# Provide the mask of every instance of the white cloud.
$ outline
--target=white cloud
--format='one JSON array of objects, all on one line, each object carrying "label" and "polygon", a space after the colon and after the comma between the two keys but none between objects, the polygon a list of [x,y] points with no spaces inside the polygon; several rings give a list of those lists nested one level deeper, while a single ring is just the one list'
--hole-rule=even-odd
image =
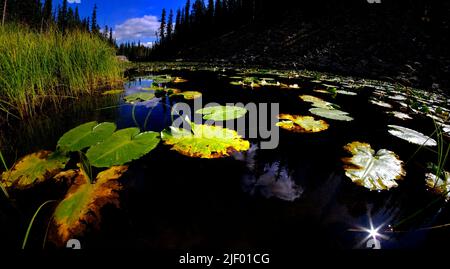
[{"label": "white cloud", "polygon": [[159,23],[157,16],[145,15],[144,17],[138,18],[132,18],[127,20],[123,23],[115,26],[115,36],[118,41],[125,40],[142,40],[148,38],[156,38],[156,32],[160,26],[160,21]]},{"label": "white cloud", "polygon": [[146,42],[142,44],[144,46],[149,48],[153,47],[154,43],[155,42]]}]

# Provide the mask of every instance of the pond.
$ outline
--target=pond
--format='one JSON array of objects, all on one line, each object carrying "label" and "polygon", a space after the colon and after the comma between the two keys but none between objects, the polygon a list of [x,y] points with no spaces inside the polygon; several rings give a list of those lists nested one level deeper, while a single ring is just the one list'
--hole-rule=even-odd
[{"label": "pond", "polygon": [[[184,103],[193,108],[190,118],[194,116],[194,100],[186,100],[179,94],[190,90],[200,92],[202,103],[245,104],[279,104],[278,111],[287,128],[267,127],[280,135],[275,148],[265,149],[261,146],[266,137],[242,137],[250,143],[241,150],[227,152],[223,158],[201,158],[181,153],[167,143],[161,142],[147,154],[128,163],[129,167],[120,179],[123,188],[118,192],[119,209],[109,203],[100,209],[101,221],[95,220],[99,227],[89,224],[83,235],[77,235],[84,248],[141,248],[182,250],[199,249],[280,249],[285,247],[346,249],[374,247],[367,242],[375,236],[382,248],[415,248],[443,246],[450,238],[448,229],[439,226],[450,223],[449,207],[444,198],[427,187],[425,174],[432,172],[427,163],[438,162],[439,150],[448,140],[448,97],[388,83],[308,72],[237,70],[232,69],[200,70],[167,70],[132,76],[122,89],[93,97],[85,97],[62,108],[30,121],[13,123],[1,132],[1,150],[9,166],[22,156],[42,150],[54,150],[61,136],[73,128],[91,121],[116,123],[117,130],[133,127],[146,131],[160,132],[167,129],[178,116],[171,113],[174,105]],[[2,198],[0,212],[2,247],[20,247],[31,216],[44,201],[63,199],[70,184],[48,180],[25,190],[10,189],[13,204]],[[356,184],[350,179],[352,164],[347,158],[352,156],[343,147],[357,141],[368,144],[379,154],[364,172],[366,177],[370,169],[379,174],[395,173],[396,168],[400,169],[388,186],[382,181],[380,186],[389,190],[369,190],[370,180]],[[44,207],[36,219],[26,247],[40,249],[55,205]],[[294,115],[314,117],[313,125],[320,129],[313,132],[305,125],[295,123]],[[392,125],[405,127],[425,135],[406,134]],[[72,153],[66,167],[76,168],[77,154]],[[49,238],[46,247],[55,247]],[[260,116],[274,111],[258,111]],[[411,143],[397,136],[405,138],[419,143]],[[103,170],[95,167],[93,174]],[[390,152],[378,152],[383,148]]]}]

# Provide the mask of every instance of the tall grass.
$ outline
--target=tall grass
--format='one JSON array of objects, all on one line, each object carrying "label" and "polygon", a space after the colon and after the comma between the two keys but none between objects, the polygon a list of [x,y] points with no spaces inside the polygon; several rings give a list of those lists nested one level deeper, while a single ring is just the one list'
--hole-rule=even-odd
[{"label": "tall grass", "polygon": [[115,50],[109,45],[98,37],[89,33],[78,31],[73,31],[63,34],[55,30],[50,30],[43,33],[34,32],[22,26],[8,25],[0,28],[0,110],[7,113],[12,113],[21,118],[31,116],[42,106],[49,103],[56,106],[60,104],[61,100],[72,97],[76,98],[86,93],[91,93],[99,87],[117,83],[122,78],[120,65],[115,56]]}]

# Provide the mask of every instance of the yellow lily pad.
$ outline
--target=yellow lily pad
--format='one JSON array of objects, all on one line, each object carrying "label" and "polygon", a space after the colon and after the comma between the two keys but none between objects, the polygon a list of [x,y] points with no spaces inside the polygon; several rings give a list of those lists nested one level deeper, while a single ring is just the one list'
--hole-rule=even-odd
[{"label": "yellow lily pad", "polygon": [[107,170],[99,173],[96,178],[95,183],[91,184],[88,178],[82,169],[72,170],[70,173],[66,172],[61,175],[61,177],[72,177],[67,179],[74,182],[68,191],[65,197],[58,205],[54,213],[52,240],[57,243],[59,242],[63,243],[72,238],[75,238],[83,234],[88,224],[92,224],[98,226],[101,218],[100,209],[107,204],[112,204],[119,208],[119,198],[118,191],[122,188],[118,180],[127,170],[128,166],[113,166]]},{"label": "yellow lily pad", "polygon": [[40,151],[35,153],[27,155],[20,160],[9,170],[2,173],[1,182],[5,187],[13,187],[19,189],[26,189],[53,177],[64,168],[69,158],[63,154],[57,153],[53,153],[50,151]]},{"label": "yellow lily pad", "polygon": [[187,91],[183,92],[175,93],[169,96],[172,97],[182,97],[186,100],[193,100],[202,97],[202,93],[201,93],[197,91]]},{"label": "yellow lily pad", "polygon": [[328,129],[329,125],[325,121],[321,120],[315,120],[314,117],[308,116],[302,116],[286,114],[281,114],[277,117],[281,120],[277,125],[279,127],[293,132],[302,133],[314,133],[323,131]]},{"label": "yellow lily pad", "polygon": [[170,131],[168,130],[162,132],[162,139],[166,145],[172,146],[172,149],[177,151],[185,156],[211,159],[214,158],[220,158],[228,156],[234,152],[247,151],[250,146],[250,142],[245,140],[235,131],[218,126],[200,125],[191,122],[191,130],[188,130],[180,128],[170,127]]}]

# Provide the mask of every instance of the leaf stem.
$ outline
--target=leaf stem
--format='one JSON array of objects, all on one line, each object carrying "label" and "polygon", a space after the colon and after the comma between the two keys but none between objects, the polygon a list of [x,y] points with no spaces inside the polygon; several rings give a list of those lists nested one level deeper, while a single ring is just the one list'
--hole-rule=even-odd
[{"label": "leaf stem", "polygon": [[45,202],[36,210],[36,211],[33,216],[29,224],[23,241],[22,246],[22,250],[24,250],[26,246],[31,230],[35,220],[37,216],[41,210],[44,206],[50,203],[57,202],[56,200],[49,200]]}]

